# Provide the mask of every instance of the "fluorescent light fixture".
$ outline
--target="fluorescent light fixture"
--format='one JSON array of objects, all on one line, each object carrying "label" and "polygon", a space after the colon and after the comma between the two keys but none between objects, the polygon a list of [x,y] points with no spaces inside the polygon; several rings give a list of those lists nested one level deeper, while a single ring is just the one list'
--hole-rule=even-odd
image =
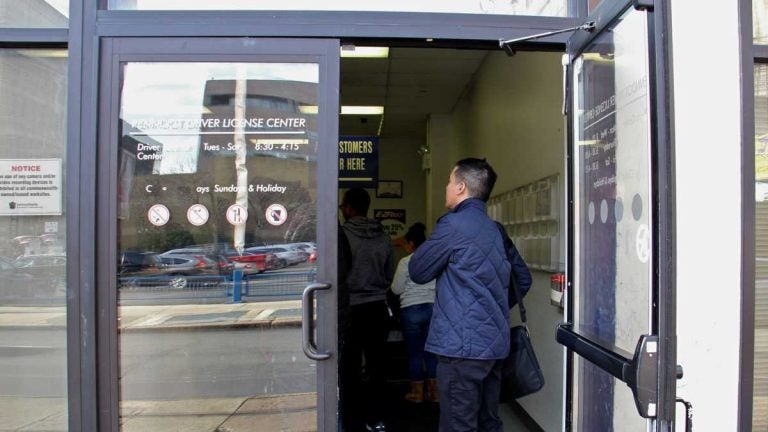
[{"label": "fluorescent light fixture", "polygon": [[[382,115],[384,111],[384,106],[341,106],[341,115]],[[299,105],[299,112],[303,114],[318,114],[318,105]]]},{"label": "fluorescent light fixture", "polygon": [[16,49],[15,52],[20,55],[31,58],[68,58],[68,53],[67,49]]},{"label": "fluorescent light fixture", "polygon": [[341,115],[383,115],[384,111],[384,106],[341,106]]},{"label": "fluorescent light fixture", "polygon": [[601,143],[601,141],[597,140],[579,140],[577,143],[577,145],[582,146],[587,146],[600,145]]},{"label": "fluorescent light fixture", "polygon": [[309,144],[309,139],[269,139],[259,138],[257,139],[249,139],[252,143],[257,144],[263,145],[267,144],[276,145],[280,145],[284,144],[289,145],[305,145]]},{"label": "fluorescent light fixture", "polygon": [[372,47],[366,46],[360,47],[352,45],[341,45],[340,57],[345,58],[387,58],[389,53],[389,47]]},{"label": "fluorescent light fixture", "polygon": [[318,106],[316,105],[300,105],[299,108],[299,112],[303,114],[318,114]]}]

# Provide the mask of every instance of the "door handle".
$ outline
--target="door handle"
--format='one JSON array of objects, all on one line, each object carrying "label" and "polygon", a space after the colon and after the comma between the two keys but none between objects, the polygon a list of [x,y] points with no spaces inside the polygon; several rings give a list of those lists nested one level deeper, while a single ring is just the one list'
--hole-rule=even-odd
[{"label": "door handle", "polygon": [[658,335],[641,335],[639,339],[632,359],[627,359],[576,333],[571,323],[562,323],[557,326],[556,335],[556,341],[628,385],[632,392],[638,412],[643,418],[655,418],[657,414],[658,391],[657,387],[658,369]]},{"label": "door handle", "polygon": [[305,288],[302,295],[302,347],[304,352],[307,357],[313,360],[326,360],[330,358],[331,354],[327,352],[318,352],[314,337],[315,322],[314,319],[314,292],[320,290],[327,290],[331,288],[331,284],[317,283],[312,283]]}]

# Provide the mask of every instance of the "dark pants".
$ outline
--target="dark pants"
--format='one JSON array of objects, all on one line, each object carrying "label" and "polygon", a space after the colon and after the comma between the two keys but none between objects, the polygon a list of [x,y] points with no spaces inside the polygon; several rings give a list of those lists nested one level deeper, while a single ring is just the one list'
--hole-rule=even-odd
[{"label": "dark pants", "polygon": [[[401,311],[401,318],[408,355],[409,370],[412,381],[422,381],[426,378],[436,378],[436,370],[437,360],[435,355],[424,350],[432,314],[433,307],[433,303],[424,303],[405,307]],[[424,371],[426,365],[426,376]]]},{"label": "dark pants", "polygon": [[502,360],[476,360],[462,359],[438,356],[437,374],[440,409],[439,432],[502,432],[503,426],[498,411],[501,383]]},{"label": "dark pants", "polygon": [[[383,419],[386,413],[385,381],[386,365],[386,342],[389,330],[388,324],[389,316],[385,301],[379,301],[349,307],[349,325],[345,332],[340,359],[339,369],[342,412],[340,413],[345,430],[349,432],[365,431],[364,423],[372,424]],[[365,361],[365,373],[363,376],[363,357]]]}]

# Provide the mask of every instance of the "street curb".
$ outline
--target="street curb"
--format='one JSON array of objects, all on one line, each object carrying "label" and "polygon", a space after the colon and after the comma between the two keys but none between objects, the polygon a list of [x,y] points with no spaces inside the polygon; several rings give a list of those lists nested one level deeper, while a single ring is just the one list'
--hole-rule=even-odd
[{"label": "street curb", "polygon": [[119,329],[117,333],[159,332],[163,331],[168,332],[196,330],[205,330],[246,329],[250,328],[254,329],[265,330],[273,328],[297,328],[302,326],[301,319],[278,319],[280,320],[266,321],[230,322],[224,322],[200,324],[161,325],[149,326],[128,327],[123,329]]}]

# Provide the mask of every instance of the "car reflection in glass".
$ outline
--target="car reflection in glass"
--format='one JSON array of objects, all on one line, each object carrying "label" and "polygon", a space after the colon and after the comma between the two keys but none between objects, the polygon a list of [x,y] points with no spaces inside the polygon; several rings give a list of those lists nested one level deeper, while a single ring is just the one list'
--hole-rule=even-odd
[{"label": "car reflection in glass", "polygon": [[205,255],[193,254],[174,254],[166,253],[158,255],[163,265],[162,271],[171,278],[169,285],[173,288],[186,288],[189,280],[187,276],[204,276],[208,275],[215,276],[219,276],[220,274],[218,261]]},{"label": "car reflection in glass", "polygon": [[56,294],[63,295],[66,287],[66,256],[62,254],[54,255],[24,255],[17,258],[13,261],[3,260],[3,276],[17,280],[22,279],[28,279],[32,285],[40,289],[34,294],[42,296]]},{"label": "car reflection in glass", "polygon": [[307,260],[308,256],[305,252],[298,248],[291,248],[287,246],[277,245],[276,246],[248,247],[245,252],[257,254],[274,254],[277,260],[276,268],[283,268],[301,263]]}]

